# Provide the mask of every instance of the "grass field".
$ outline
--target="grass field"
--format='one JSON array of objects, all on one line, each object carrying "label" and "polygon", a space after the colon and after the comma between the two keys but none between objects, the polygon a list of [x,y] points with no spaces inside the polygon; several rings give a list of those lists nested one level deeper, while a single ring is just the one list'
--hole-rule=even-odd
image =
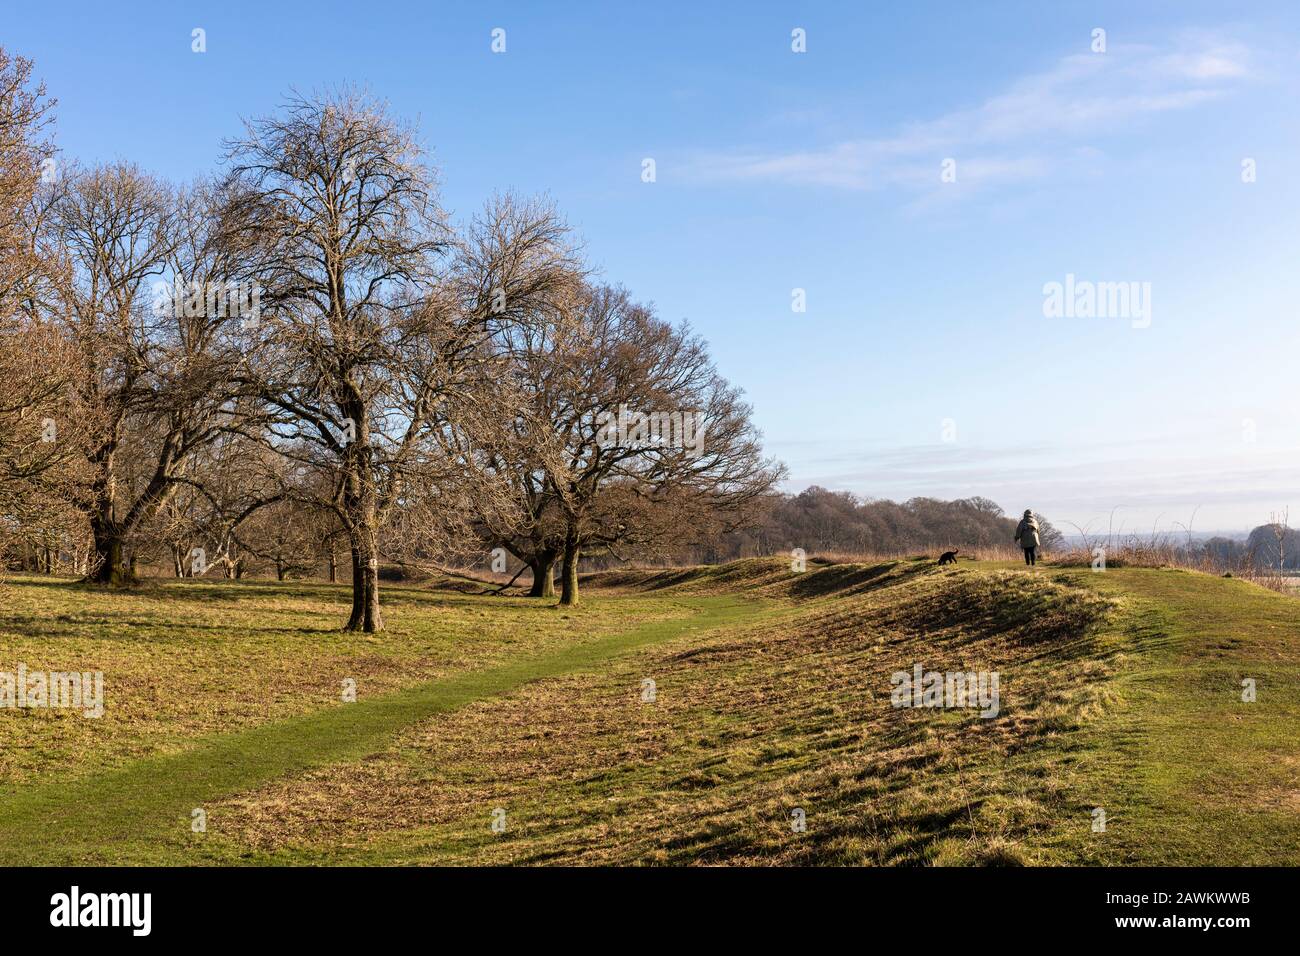
[{"label": "grass field", "polygon": [[[590,575],[584,606],[390,586],[383,595],[389,630],[373,636],[340,633],[348,592],[342,587],[303,583],[160,581],[120,594],[46,578],[11,578],[0,593],[0,670],[103,670],[107,710],[99,720],[64,711],[0,709],[0,864],[345,864],[1235,864],[1300,864],[1300,604],[1247,582],[1170,569],[1021,568],[1009,563],[814,565],[797,575],[781,560],[754,560],[713,568]],[[989,720],[970,709],[893,708],[890,675],[919,664],[926,670],[998,671],[1001,710]],[[1242,679],[1256,681],[1257,701],[1242,702]],[[192,832],[193,811],[206,814],[206,832]],[[343,701],[343,682],[355,681],[356,702]],[[1105,832],[1093,831],[1097,808],[1106,814]]]}]

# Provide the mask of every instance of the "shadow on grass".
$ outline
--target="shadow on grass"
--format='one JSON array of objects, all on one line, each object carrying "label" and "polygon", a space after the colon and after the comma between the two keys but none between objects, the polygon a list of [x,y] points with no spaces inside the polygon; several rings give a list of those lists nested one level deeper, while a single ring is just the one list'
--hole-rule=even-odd
[{"label": "shadow on grass", "polygon": [[791,584],[790,591],[794,597],[802,599],[813,599],[835,594],[851,595],[905,583],[924,571],[926,566],[921,564],[897,561],[873,565],[838,564],[825,566],[798,576]]}]

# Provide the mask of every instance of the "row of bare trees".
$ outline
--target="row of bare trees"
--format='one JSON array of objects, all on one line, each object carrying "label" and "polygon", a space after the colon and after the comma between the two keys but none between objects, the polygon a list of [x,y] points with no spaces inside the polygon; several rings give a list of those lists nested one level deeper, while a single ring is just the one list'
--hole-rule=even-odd
[{"label": "row of bare trees", "polygon": [[88,578],[113,587],[133,582],[138,558],[165,555],[175,574],[240,573],[254,560],[284,577],[345,553],[354,595],[348,629],[380,630],[379,572],[385,563],[420,566],[479,560],[489,549],[504,548],[532,570],[532,594],[550,597],[558,564],[563,604],[578,602],[578,562],[583,555],[648,556],[742,526],[782,473],[762,452],[746,404],[717,372],[702,341],[617,288],[596,282],[573,236],[550,202],[494,196],[474,220],[456,226],[438,204],[435,176],[413,131],[370,94],[350,89],[291,98],[277,114],[248,122],[226,145],[221,173],[179,187],[127,163],[83,168],[58,156],[49,137],[50,103],[25,60],[0,53],[0,368],[10,396],[0,402],[0,516],[10,543],[47,554],[84,539]]}]

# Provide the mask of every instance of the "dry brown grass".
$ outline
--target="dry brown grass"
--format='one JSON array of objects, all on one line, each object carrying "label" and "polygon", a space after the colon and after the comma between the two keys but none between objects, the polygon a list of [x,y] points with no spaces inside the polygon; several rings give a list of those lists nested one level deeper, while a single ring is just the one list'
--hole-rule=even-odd
[{"label": "dry brown grass", "polygon": [[949,550],[958,550],[958,561],[998,562],[1003,561],[1023,561],[1023,552],[1019,547],[1008,545],[961,545],[945,544],[924,550],[914,549],[905,551],[885,552],[817,551],[814,558],[836,564],[872,564],[886,561],[915,560],[937,561],[939,555]]},{"label": "dry brown grass", "polygon": [[12,671],[20,661],[31,670],[103,671],[107,712],[95,721],[65,710],[9,710],[0,721],[0,785],[81,775],[146,756],[183,751],[198,737],[252,727],[340,704],[343,678],[355,680],[360,694],[372,696],[631,628],[637,624],[685,613],[670,602],[632,596],[561,610],[522,598],[489,598],[390,586],[381,597],[390,613],[389,629],[374,635],[341,632],[351,591],[344,585],[161,579],[127,592],[112,592],[50,577],[16,576],[0,587],[0,670]]},{"label": "dry brown grass", "polygon": [[[656,862],[799,863],[1042,862],[1042,853],[1021,846],[1025,836],[1060,812],[1071,768],[1050,744],[1102,710],[1110,664],[1096,651],[1095,632],[1115,605],[1090,593],[1026,574],[957,572],[901,564],[884,573],[841,582],[834,600],[802,601],[791,595],[778,619],[710,635],[689,647],[658,647],[595,674],[537,682],[507,698],[489,700],[413,728],[381,754],[243,795],[211,811],[234,849],[305,859],[346,848],[359,859],[392,862]],[[912,711],[888,706],[889,674],[919,661],[928,669],[996,669],[1002,672],[1003,717],[984,721],[971,712]],[[508,810],[508,834],[496,838],[487,824],[497,806]],[[638,692],[646,676],[657,681],[657,701],[642,704]],[[796,806],[807,814],[807,833],[793,833],[789,816]],[[767,576],[761,564],[733,570],[732,580]],[[680,586],[706,586],[704,573]]]},{"label": "dry brown grass", "polygon": [[[57,859],[212,863],[566,863],[1175,864],[1289,862],[1297,858],[1294,773],[1300,700],[1294,679],[1295,602],[1246,584],[1184,571],[991,564],[938,568],[928,558],[868,566],[814,561],[802,575],[771,559],[725,566],[593,576],[588,605],[573,616],[526,601],[456,594],[392,593],[404,627],[370,640],[335,633],[341,660],[373,658],[388,681],[403,669],[441,662],[471,678],[494,660],[517,674],[443,708],[391,715],[360,702],[355,716],[313,697],[314,688],[266,683],[261,671],[274,656],[311,665],[322,622],[337,616],[331,593],[289,584],[213,590],[202,584],[127,595],[75,588],[51,596],[32,581],[12,587],[4,637],[19,640],[30,663],[55,667],[62,652],[119,654],[125,672],[154,680],[155,699],[131,687],[116,723],[13,714],[0,727],[31,750],[4,749],[8,769],[43,768],[37,788],[11,787],[2,806],[11,859],[42,860],[46,802],[68,818],[61,775],[86,774],[76,799],[88,844]],[[989,721],[969,709],[895,709],[890,702],[891,673],[917,665],[936,671],[998,670],[1002,711]],[[531,654],[571,656],[601,627],[623,637],[647,614],[747,606],[736,594],[764,599],[743,614],[718,612],[583,668],[537,668]],[[194,677],[216,681],[227,667],[230,681],[277,698],[234,716],[238,734],[212,734],[212,690],[192,699]],[[319,738],[365,719],[382,724],[356,746],[334,751]],[[182,814],[171,830],[169,801],[208,809],[208,833],[195,837]],[[162,764],[188,769],[168,775],[132,753],[185,750]],[[1239,700],[1242,676],[1259,680],[1259,702]],[[1090,811],[1105,806],[1112,828],[1092,834]],[[489,829],[495,807],[508,813],[505,833]],[[656,681],[656,701],[639,697],[646,678]],[[806,813],[806,832],[790,827],[795,808]],[[98,800],[122,805],[106,824]],[[299,744],[306,750],[284,765],[278,755]]]}]

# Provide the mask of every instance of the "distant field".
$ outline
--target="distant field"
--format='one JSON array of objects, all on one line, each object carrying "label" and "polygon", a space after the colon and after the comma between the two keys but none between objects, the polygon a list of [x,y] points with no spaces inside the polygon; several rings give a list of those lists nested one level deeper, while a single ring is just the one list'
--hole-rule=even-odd
[{"label": "distant field", "polygon": [[[348,602],[344,587],[315,584],[159,580],[124,595],[45,578],[11,578],[0,593],[0,670],[104,670],[107,704],[101,720],[61,711],[0,710],[0,863],[346,864],[1227,864],[1300,863],[1300,622],[1296,600],[1241,581],[1178,570],[1057,568],[968,561],[943,570],[926,561],[816,565],[794,575],[785,561],[753,560],[713,568],[592,574],[583,607],[432,589],[387,587],[384,598],[389,630],[374,636],[338,632]],[[926,670],[998,671],[1002,688],[999,715],[984,720],[974,710],[893,708],[890,675],[920,664]],[[1255,680],[1257,701],[1241,701],[1242,679]],[[193,810],[205,811],[206,833],[192,832]],[[345,680],[356,681],[356,703],[341,700]],[[1105,832],[1093,832],[1098,807],[1105,813]]]}]

